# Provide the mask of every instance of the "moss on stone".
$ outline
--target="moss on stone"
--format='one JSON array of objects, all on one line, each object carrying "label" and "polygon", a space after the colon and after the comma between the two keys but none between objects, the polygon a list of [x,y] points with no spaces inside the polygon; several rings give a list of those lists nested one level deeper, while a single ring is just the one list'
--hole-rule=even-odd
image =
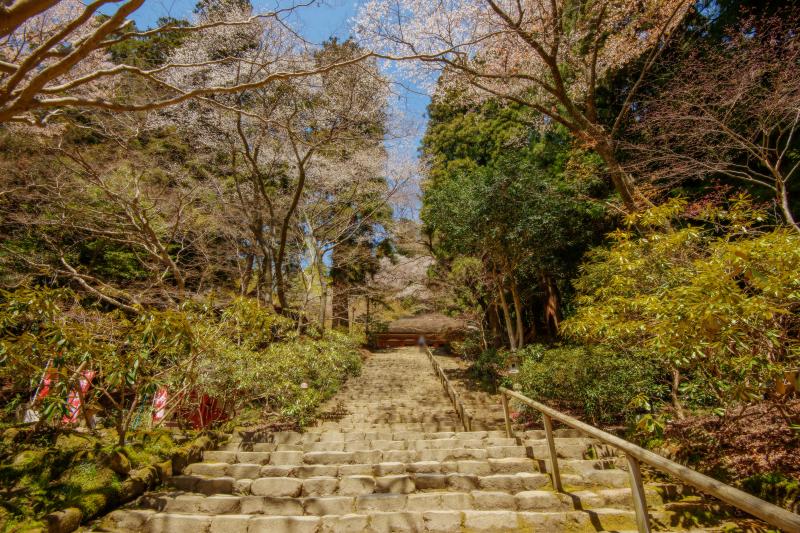
[{"label": "moss on stone", "polygon": [[[32,429],[25,428],[21,439],[15,434],[4,440],[0,449],[0,490],[13,495],[7,498],[0,498],[0,531],[29,531],[47,529],[43,519],[49,513],[72,507],[79,509],[85,519],[91,518],[126,498],[139,496],[135,488],[141,486],[152,487],[162,478],[164,472],[171,472],[171,459],[178,451],[186,458],[200,454],[199,449],[213,445],[212,439],[205,437],[178,446],[169,430],[144,431],[130,434],[130,445],[123,448],[116,446],[116,434],[112,431],[103,431],[92,434],[81,434],[74,432],[31,433]],[[122,453],[129,460],[133,469],[127,475],[137,477],[137,481],[114,471],[109,460]]]},{"label": "moss on stone", "polygon": [[101,511],[118,497],[121,481],[118,475],[109,468],[99,466],[94,463],[81,463],[70,469],[62,475],[57,484],[58,488],[62,492],[65,505],[79,508],[85,516],[93,516]]}]

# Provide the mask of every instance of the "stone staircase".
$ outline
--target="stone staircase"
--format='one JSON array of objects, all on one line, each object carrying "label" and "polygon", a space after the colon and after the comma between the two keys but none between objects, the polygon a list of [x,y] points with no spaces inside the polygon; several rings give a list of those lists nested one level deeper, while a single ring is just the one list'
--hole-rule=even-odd
[{"label": "stone staircase", "polygon": [[[171,487],[144,495],[134,505],[112,512],[96,526],[103,531],[178,533],[422,531],[440,532],[479,531],[613,531],[636,530],[627,475],[616,456],[597,459],[593,442],[572,430],[557,430],[557,445],[565,493],[554,492],[545,468],[546,444],[542,431],[526,431],[508,439],[494,413],[502,410],[496,398],[484,397],[491,405],[477,405],[475,396],[469,404],[485,414],[480,431],[464,432],[425,355],[414,347],[373,354],[365,363],[361,376],[350,381],[326,407],[328,413],[340,413],[337,420],[325,420],[301,433],[287,431],[271,433],[239,432],[220,450],[205,452],[203,462],[189,465],[184,472],[171,478]],[[648,486],[652,517],[665,529],[678,529],[668,501],[679,492],[672,485]]]}]

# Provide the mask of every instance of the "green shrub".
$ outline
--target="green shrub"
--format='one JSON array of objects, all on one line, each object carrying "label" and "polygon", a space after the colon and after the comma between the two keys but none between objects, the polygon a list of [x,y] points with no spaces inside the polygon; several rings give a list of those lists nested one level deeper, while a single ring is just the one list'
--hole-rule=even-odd
[{"label": "green shrub", "polygon": [[374,321],[369,324],[369,329],[366,335],[366,342],[369,349],[373,350],[378,349],[378,335],[384,333],[388,332],[388,322],[380,321]]},{"label": "green shrub", "polygon": [[256,350],[244,343],[239,344],[227,336],[217,334],[216,327],[210,326],[202,329],[199,339],[202,344],[198,387],[211,396],[225,399],[229,408],[237,411],[249,405],[262,406],[268,411],[290,418],[302,426],[309,421],[320,403],[334,394],[348,376],[358,373],[361,363],[357,340],[333,330],[320,339],[301,338],[269,344],[264,349]]},{"label": "green shrub", "polygon": [[787,369],[795,368],[800,361],[800,313],[800,233],[789,227],[764,227],[769,215],[745,196],[739,196],[722,205],[689,206],[680,198],[628,217],[629,228],[613,232],[611,246],[593,249],[582,269],[581,276],[573,282],[577,292],[575,313],[562,323],[562,332],[573,342],[603,346],[618,353],[651,355],[680,374],[682,382],[676,393],[685,406],[718,407],[718,412],[740,404],[756,401],[772,390],[774,381]]},{"label": "green shrub", "polygon": [[[14,291],[0,291],[0,379],[10,385],[11,392],[0,395],[2,403],[17,406],[28,399],[41,380],[46,367],[58,373],[49,395],[36,405],[44,421],[57,422],[67,409],[66,399],[81,371],[92,370],[96,374],[83,404],[115,428],[122,446],[128,429],[136,429],[142,420],[148,420],[154,392],[162,385],[172,392],[167,410],[189,411],[204,394],[222,401],[226,409],[235,412],[249,405],[290,418],[300,425],[308,422],[319,404],[336,392],[345,379],[360,369],[359,339],[332,331],[320,338],[298,334],[296,323],[249,298],[236,298],[221,308],[208,302],[191,303],[176,309],[144,310],[132,316],[85,307],[78,296],[72,291],[22,287]],[[16,413],[4,408],[0,413],[9,419]],[[187,390],[191,394],[175,394]]]},{"label": "green shrub", "polygon": [[649,398],[662,396],[664,392],[659,380],[663,371],[654,361],[645,358],[621,357],[599,348],[576,346],[563,346],[550,348],[540,345],[529,345],[518,352],[522,361],[517,379],[523,394],[556,408],[575,412],[586,417],[592,424],[605,423],[632,422],[640,410],[633,401],[643,394]]},{"label": "green shrub", "polygon": [[462,340],[450,342],[450,344],[452,351],[468,361],[475,361],[480,358],[484,350],[484,345],[481,333],[480,331],[472,330],[468,330]]},{"label": "green shrub", "polygon": [[502,384],[503,373],[507,366],[507,359],[509,352],[503,349],[489,348],[489,349],[481,351],[470,367],[469,370],[471,377],[477,381],[484,387],[494,391]]},{"label": "green shrub", "polygon": [[794,512],[800,512],[800,480],[794,479],[780,473],[767,473],[752,476],[743,480],[742,487],[744,490],[765,500],[784,507]]}]

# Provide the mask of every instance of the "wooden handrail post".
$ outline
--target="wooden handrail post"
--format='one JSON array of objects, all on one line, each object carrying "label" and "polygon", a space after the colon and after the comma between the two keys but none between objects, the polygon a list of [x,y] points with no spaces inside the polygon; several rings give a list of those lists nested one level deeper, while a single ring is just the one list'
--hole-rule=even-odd
[{"label": "wooden handrail post", "polygon": [[465,410],[463,405],[464,404],[459,401],[459,408],[461,421],[465,431],[469,431],[469,426],[465,412]]},{"label": "wooden handrail post", "polygon": [[625,454],[629,466],[629,470],[634,508],[636,515],[637,528],[640,533],[650,533],[650,529],[646,498],[639,461],[634,457],[629,454]]},{"label": "wooden handrail post", "polygon": [[512,429],[510,416],[509,405],[509,401],[507,395],[503,392],[501,392],[501,398],[503,410],[504,415],[505,423],[506,434],[508,438],[513,438]]},{"label": "wooden handrail post", "polygon": [[556,451],[551,417],[549,415],[542,413],[543,423],[545,429],[547,442],[548,445],[550,469],[552,482],[554,489],[559,492],[563,492],[563,487],[561,481],[557,457]]}]

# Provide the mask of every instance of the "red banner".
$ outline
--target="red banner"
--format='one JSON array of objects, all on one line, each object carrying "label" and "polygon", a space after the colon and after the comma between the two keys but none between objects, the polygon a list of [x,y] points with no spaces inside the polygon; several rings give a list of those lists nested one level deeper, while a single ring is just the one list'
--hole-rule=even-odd
[{"label": "red banner", "polygon": [[166,387],[160,387],[156,393],[153,400],[153,408],[152,421],[156,423],[160,422],[166,416],[166,406],[168,399],[168,391]]},{"label": "red banner", "polygon": [[94,376],[96,375],[96,371],[84,371],[79,381],[79,390],[74,389],[70,392],[67,400],[68,408],[68,414],[63,417],[62,422],[65,423],[75,423],[77,421],[81,406],[81,396],[84,396],[89,389]]},{"label": "red banner", "polygon": [[41,383],[36,395],[35,401],[42,400],[49,394],[51,386],[58,381],[58,370],[54,368],[48,366],[45,371],[43,375]]}]

